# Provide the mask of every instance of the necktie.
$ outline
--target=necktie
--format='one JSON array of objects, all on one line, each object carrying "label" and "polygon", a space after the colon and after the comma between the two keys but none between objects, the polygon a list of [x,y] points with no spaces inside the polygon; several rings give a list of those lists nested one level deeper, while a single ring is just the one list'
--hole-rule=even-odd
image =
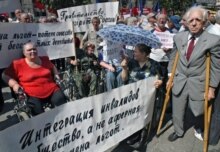
[{"label": "necktie", "polygon": [[191,55],[194,48],[195,37],[192,36],[189,44],[188,47],[186,54],[186,58],[188,62],[189,60]]}]

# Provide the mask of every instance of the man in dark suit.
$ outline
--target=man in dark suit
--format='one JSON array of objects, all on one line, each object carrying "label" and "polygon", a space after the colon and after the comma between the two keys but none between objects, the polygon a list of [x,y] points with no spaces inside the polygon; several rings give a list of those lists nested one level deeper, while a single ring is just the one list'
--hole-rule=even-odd
[{"label": "man in dark suit", "polygon": [[[207,20],[207,11],[202,8],[197,6],[189,9],[186,14],[186,20],[188,25],[189,31],[181,32],[174,36],[174,48],[171,53],[170,58],[170,64],[172,65],[176,53],[178,52],[179,56],[179,59],[177,64],[177,68],[175,72],[172,91],[173,109],[173,116],[174,132],[167,139],[172,142],[179,138],[183,137],[184,133],[184,119],[185,111],[188,104],[196,119],[202,118],[203,119],[202,115],[204,111],[204,101],[205,85],[206,55],[209,51],[211,56],[210,81],[208,93],[208,99],[210,100],[215,97],[215,89],[219,83],[220,75],[220,61],[219,63],[220,55],[219,51],[220,49],[220,38],[207,32],[203,30],[205,24]],[[199,126],[195,126],[195,130],[203,126],[203,124]]]}]

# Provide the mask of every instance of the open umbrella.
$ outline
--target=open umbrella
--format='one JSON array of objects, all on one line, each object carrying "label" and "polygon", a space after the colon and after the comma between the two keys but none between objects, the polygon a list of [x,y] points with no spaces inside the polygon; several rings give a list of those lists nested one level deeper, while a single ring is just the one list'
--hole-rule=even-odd
[{"label": "open umbrella", "polygon": [[135,26],[130,26],[122,24],[118,24],[113,26],[103,28],[99,30],[97,34],[101,36],[104,39],[110,41],[127,45],[135,46],[136,44],[141,43],[145,44],[153,48],[159,48],[161,45],[160,40],[151,32],[140,28]]}]

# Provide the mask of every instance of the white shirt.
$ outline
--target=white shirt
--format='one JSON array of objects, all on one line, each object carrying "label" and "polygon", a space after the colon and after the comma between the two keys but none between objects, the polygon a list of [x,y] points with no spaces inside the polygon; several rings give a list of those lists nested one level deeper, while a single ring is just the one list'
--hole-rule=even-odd
[{"label": "white shirt", "polygon": [[216,23],[217,24],[212,25],[214,24],[209,25],[206,30],[210,33],[213,34],[220,36],[220,25]]},{"label": "white shirt", "polygon": [[[188,46],[185,52],[187,55],[187,49],[188,51],[189,44],[191,41],[191,39],[192,35],[190,33],[188,36],[188,42],[187,46]],[[196,37],[195,35],[194,46],[195,46],[198,41],[199,37],[198,36]]]}]

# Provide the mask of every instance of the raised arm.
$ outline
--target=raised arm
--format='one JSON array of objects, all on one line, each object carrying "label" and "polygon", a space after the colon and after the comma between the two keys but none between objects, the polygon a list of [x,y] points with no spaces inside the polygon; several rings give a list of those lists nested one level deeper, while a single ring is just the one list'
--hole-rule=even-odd
[{"label": "raised arm", "polygon": [[121,75],[122,81],[127,81],[128,79],[128,75],[129,71],[128,66],[128,61],[129,60],[125,59],[121,62],[122,70]]}]

